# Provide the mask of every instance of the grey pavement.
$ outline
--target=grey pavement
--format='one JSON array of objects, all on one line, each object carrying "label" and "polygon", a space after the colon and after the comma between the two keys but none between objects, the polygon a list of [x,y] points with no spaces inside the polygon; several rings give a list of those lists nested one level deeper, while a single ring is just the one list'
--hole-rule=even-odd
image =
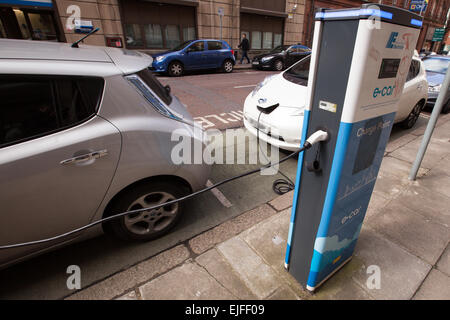
[{"label": "grey pavement", "polygon": [[[441,115],[423,164],[416,181],[408,181],[408,174],[422,138],[423,128],[412,130],[406,134],[398,135],[394,132],[389,143],[361,233],[352,259],[314,293],[306,292],[283,267],[293,195],[292,191],[242,214],[134,266],[72,294],[66,299],[118,299],[125,300],[162,299],[288,299],[450,299],[450,115]],[[369,279],[374,266],[380,270],[381,278],[379,287],[372,287]]]}]

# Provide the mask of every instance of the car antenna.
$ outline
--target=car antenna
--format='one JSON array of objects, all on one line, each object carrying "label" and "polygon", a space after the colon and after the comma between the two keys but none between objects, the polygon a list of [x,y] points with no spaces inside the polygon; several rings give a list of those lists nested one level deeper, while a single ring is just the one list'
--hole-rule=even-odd
[{"label": "car antenna", "polygon": [[95,33],[101,29],[97,27],[96,29],[95,27],[95,29],[91,31],[83,37],[80,39],[74,42],[71,46],[73,48],[79,48],[78,44],[91,35]]}]

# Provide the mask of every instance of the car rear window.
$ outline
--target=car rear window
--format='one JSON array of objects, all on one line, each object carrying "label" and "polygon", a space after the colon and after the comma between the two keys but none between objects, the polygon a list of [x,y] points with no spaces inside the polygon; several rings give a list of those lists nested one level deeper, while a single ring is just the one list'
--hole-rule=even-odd
[{"label": "car rear window", "polygon": [[310,56],[307,57],[301,60],[296,64],[285,72],[283,73],[283,77],[287,80],[294,83],[306,86],[308,84],[308,80],[310,64]]},{"label": "car rear window", "polygon": [[165,88],[156,78],[149,69],[145,69],[137,73],[137,74],[150,88],[162,101],[168,105],[170,105],[172,101],[172,99],[171,95],[167,92]]},{"label": "car rear window", "polygon": [[209,41],[207,42],[208,44],[208,50],[221,50],[223,48],[223,44],[219,41]]}]

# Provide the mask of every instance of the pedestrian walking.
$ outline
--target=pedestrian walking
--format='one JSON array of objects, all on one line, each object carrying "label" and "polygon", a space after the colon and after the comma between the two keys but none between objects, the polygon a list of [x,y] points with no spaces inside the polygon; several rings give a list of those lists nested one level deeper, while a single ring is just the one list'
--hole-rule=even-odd
[{"label": "pedestrian walking", "polygon": [[249,42],[249,41],[247,38],[245,33],[243,34],[242,35],[242,39],[238,47],[239,48],[241,49],[241,54],[242,54],[240,62],[242,64],[245,57],[247,60],[249,64],[250,62],[250,60],[247,54],[248,51],[250,47]]}]

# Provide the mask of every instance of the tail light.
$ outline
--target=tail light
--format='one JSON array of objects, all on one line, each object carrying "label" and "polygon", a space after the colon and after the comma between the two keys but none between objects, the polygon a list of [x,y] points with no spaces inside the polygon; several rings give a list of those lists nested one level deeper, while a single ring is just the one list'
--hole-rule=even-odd
[{"label": "tail light", "polygon": [[231,52],[234,57],[234,51],[235,50],[231,49]]}]

